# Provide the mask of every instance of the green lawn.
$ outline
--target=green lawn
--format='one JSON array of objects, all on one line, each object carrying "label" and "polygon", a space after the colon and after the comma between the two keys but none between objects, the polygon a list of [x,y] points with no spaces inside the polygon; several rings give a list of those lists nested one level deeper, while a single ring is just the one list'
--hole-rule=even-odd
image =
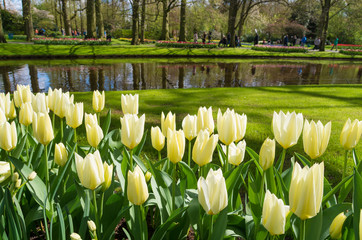
[{"label": "green lawn", "polygon": [[323,52],[315,51],[307,53],[280,53],[256,51],[244,48],[228,48],[206,49],[192,49],[166,48],[156,47],[152,44],[133,46],[121,41],[119,41],[109,46],[79,46],[57,45],[44,45],[22,44],[0,44],[0,58],[6,57],[27,56],[75,56],[101,56],[105,57],[116,56],[134,56],[145,57],[152,56],[169,57],[173,56],[184,57],[234,57],[290,57],[313,58],[331,58],[362,59],[362,56],[352,56],[341,54],[337,52]]},{"label": "green lawn", "polygon": [[[120,128],[121,104],[121,93],[138,93],[140,97],[140,113],[146,113],[146,129],[150,130],[150,126],[160,125],[160,116],[162,111],[166,112],[171,111],[176,113],[177,128],[181,128],[181,121],[188,113],[197,114],[198,106],[213,106],[214,117],[215,123],[218,107],[224,112],[228,107],[234,109],[239,113],[245,113],[248,117],[248,124],[245,138],[247,145],[258,152],[263,141],[268,137],[273,138],[271,126],[273,111],[294,111],[303,113],[304,117],[309,120],[321,120],[323,125],[332,120],[332,131],[329,145],[324,155],[317,161],[325,161],[328,176],[334,183],[340,180],[344,151],[339,142],[339,135],[347,118],[362,120],[362,85],[334,85],[332,86],[298,86],[276,87],[244,88],[185,89],[169,90],[146,90],[140,91],[106,92],[106,108],[102,113],[103,118],[108,110],[112,108],[112,118],[111,129]],[[75,93],[75,100],[85,102],[85,112],[92,112],[91,105],[92,93]],[[304,154],[301,137],[297,145],[287,151],[289,159],[294,151]],[[156,152],[152,149],[149,137],[145,150],[147,155],[156,158]],[[362,141],[357,148],[358,154],[362,159]],[[350,157],[348,171],[352,173],[352,161]],[[282,149],[278,144],[277,149],[277,157]],[[84,137],[84,129],[80,129],[82,133]],[[165,148],[162,156],[166,155]]]}]

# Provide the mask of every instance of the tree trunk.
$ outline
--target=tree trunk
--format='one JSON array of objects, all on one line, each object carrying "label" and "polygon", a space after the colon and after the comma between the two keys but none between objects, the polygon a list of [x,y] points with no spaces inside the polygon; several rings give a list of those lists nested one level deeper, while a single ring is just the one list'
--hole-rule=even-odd
[{"label": "tree trunk", "polygon": [[329,12],[330,8],[331,0],[324,0],[324,5],[322,5],[322,10],[320,18],[320,27],[318,36],[320,36],[321,40],[320,47],[319,51],[325,51],[325,45],[327,34],[329,19]]},{"label": "tree trunk", "polygon": [[[63,18],[62,14],[59,14],[59,21],[61,26],[60,26],[62,30],[64,28],[63,19]],[[59,8],[61,8],[61,0],[59,0],[58,5],[59,3]]]},{"label": "tree trunk", "polygon": [[247,12],[246,9],[247,1],[245,0],[242,3],[241,14],[240,12],[240,17],[238,25],[239,25],[238,31],[238,35],[240,38],[243,33],[243,28],[248,14],[248,10]]},{"label": "tree trunk", "polygon": [[95,38],[95,20],[94,16],[95,12],[95,7],[94,0],[87,0],[87,14],[86,12],[87,18],[87,38]]},{"label": "tree trunk", "polygon": [[167,7],[167,0],[162,0],[163,12],[162,24],[162,28],[160,40],[169,40],[169,28],[168,15],[169,11]]},{"label": "tree trunk", "polygon": [[180,17],[180,30],[179,41],[184,42],[186,41],[186,0],[181,0]]},{"label": "tree trunk", "polygon": [[103,16],[101,10],[101,0],[95,0],[96,19],[97,30],[97,34],[98,38],[103,38],[105,37],[104,33]]},{"label": "tree trunk", "polygon": [[65,33],[67,36],[71,36],[71,28],[70,21],[68,13],[68,0],[62,0],[62,12],[64,24]]},{"label": "tree trunk", "polygon": [[143,43],[144,43],[145,33],[145,25],[146,9],[146,0],[142,0],[141,16],[141,20],[140,33],[140,42]]},{"label": "tree trunk", "polygon": [[78,16],[77,11],[77,9],[75,0],[73,1],[74,15],[75,13],[74,20],[74,24],[75,28],[74,29],[78,31],[77,14]]},{"label": "tree trunk", "polygon": [[238,0],[231,0],[230,3],[229,13],[228,24],[228,31],[231,35],[230,43],[230,47],[235,47],[235,26],[238,9]]},{"label": "tree trunk", "polygon": [[32,18],[31,9],[31,0],[22,0],[23,12],[23,16],[25,27],[25,34],[27,37],[27,41],[31,41],[34,35]]},{"label": "tree trunk", "polygon": [[[83,11],[81,11],[80,14],[80,23],[81,27],[80,25],[81,31],[81,35],[83,35],[84,31],[85,27],[84,29],[84,24],[83,13],[82,15]],[[80,8],[83,9],[82,1],[80,1]]]},{"label": "tree trunk", "polygon": [[2,24],[1,11],[0,12],[0,43],[6,43],[6,39],[5,38]]},{"label": "tree trunk", "polygon": [[135,0],[133,1],[132,10],[132,36],[131,45],[139,45],[139,0]]},{"label": "tree trunk", "polygon": [[57,1],[53,1],[53,6],[54,18],[57,32],[59,29],[58,15],[57,12]]},{"label": "tree trunk", "polygon": [[4,0],[3,1],[4,10],[6,10],[6,1]]}]

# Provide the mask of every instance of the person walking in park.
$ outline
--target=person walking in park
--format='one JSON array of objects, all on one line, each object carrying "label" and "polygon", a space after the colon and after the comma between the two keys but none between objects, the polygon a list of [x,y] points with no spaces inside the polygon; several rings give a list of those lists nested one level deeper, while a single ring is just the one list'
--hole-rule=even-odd
[{"label": "person walking in park", "polygon": [[305,34],[301,40],[301,47],[304,47],[305,43],[306,45],[307,39],[306,37]]},{"label": "person walking in park", "polygon": [[288,35],[285,35],[283,40],[283,44],[284,46],[288,46]]},{"label": "person walking in park", "polygon": [[259,40],[259,36],[257,32],[254,38],[254,46],[257,45],[258,45]]},{"label": "person walking in park", "polygon": [[314,50],[319,50],[319,47],[321,42],[320,37],[319,37],[315,39],[314,44],[315,45],[313,49]]},{"label": "person walking in park", "polygon": [[194,43],[197,43],[198,39],[198,35],[196,31],[194,34]]},{"label": "person walking in park", "polygon": [[206,42],[206,34],[207,33],[203,32],[202,39],[202,43],[205,44]]},{"label": "person walking in park", "polygon": [[212,31],[209,31],[208,38],[208,43],[211,43],[212,35]]},{"label": "person walking in park", "polygon": [[332,48],[331,47],[331,52],[335,47],[336,51],[338,51],[338,47],[336,46],[338,46],[338,42],[339,40],[337,36],[336,37],[335,41],[334,39],[334,44]]}]

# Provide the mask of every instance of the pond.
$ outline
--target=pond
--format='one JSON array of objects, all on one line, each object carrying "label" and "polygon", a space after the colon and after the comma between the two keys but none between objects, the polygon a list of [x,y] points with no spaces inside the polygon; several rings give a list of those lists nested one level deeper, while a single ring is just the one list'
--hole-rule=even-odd
[{"label": "pond", "polygon": [[59,60],[37,61],[0,61],[0,92],[13,92],[17,84],[29,84],[34,92],[47,92],[49,87],[56,88],[62,88],[66,91],[92,91],[97,89],[111,91],[116,90],[190,88],[238,87],[278,86],[289,85],[346,84],[362,84],[362,61],[340,61],[292,60],[258,59],[239,60],[227,59],[223,61],[208,59],[102,59],[98,60]]}]

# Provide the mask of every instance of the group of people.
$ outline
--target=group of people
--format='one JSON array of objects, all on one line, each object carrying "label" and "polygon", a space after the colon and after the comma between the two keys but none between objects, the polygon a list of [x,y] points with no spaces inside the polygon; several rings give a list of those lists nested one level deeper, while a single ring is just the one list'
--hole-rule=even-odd
[{"label": "group of people", "polygon": [[[202,42],[204,44],[205,44],[207,39],[208,39],[208,43],[211,43],[212,36],[212,32],[210,30],[208,34],[205,33],[207,32],[203,32],[201,36]],[[198,42],[198,33],[196,32],[194,32],[194,37],[193,35],[194,43],[196,43]]]},{"label": "group of people", "polygon": [[[226,37],[224,34],[223,36],[219,42],[218,46],[226,47],[230,46],[231,42],[231,33],[229,32]],[[235,47],[240,47],[241,45],[241,41],[239,36],[235,35]]]},{"label": "group of people", "polygon": [[36,27],[35,31],[35,35],[38,35],[45,36],[45,34],[46,30],[43,28],[37,29]]}]

